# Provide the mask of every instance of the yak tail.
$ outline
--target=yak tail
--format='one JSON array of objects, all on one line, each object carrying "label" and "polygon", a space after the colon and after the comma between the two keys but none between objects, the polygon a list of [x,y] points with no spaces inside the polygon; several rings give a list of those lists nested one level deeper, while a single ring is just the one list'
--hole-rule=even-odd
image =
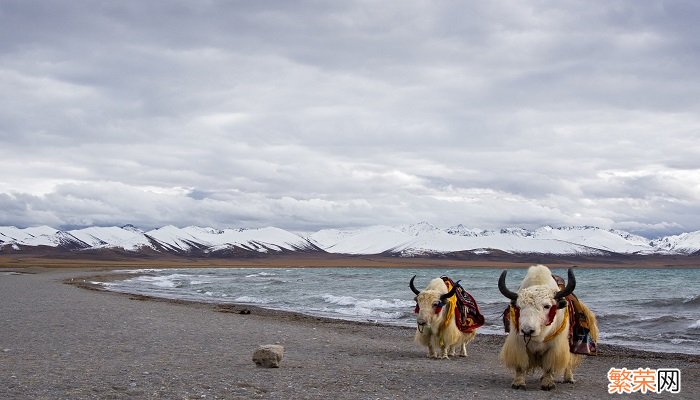
[{"label": "yak tail", "polygon": [[584,303],[579,300],[579,311],[585,315],[588,326],[589,331],[591,336],[595,342],[598,342],[599,334],[599,330],[597,324],[597,320],[595,315]]}]

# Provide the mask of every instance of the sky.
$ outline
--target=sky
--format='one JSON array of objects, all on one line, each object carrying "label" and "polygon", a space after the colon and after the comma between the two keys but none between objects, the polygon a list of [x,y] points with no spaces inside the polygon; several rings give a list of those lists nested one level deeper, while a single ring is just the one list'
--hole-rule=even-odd
[{"label": "sky", "polygon": [[582,225],[624,230],[651,238],[700,230],[700,5],[698,1],[289,1],[64,1],[0,0],[0,225],[28,226],[47,225],[61,229],[132,224],[146,229],[164,226],[259,227],[272,226],[297,231],[428,222],[444,228],[459,224],[478,229]]}]

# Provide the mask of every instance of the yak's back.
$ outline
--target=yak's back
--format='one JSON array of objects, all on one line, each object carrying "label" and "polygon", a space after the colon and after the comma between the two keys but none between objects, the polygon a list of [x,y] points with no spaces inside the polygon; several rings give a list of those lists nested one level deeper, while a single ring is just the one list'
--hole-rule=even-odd
[{"label": "yak's back", "polygon": [[522,289],[533,286],[546,286],[551,288],[555,290],[557,289],[557,285],[555,281],[552,277],[552,274],[549,268],[543,265],[537,265],[529,267],[527,274],[520,285],[520,289]]}]

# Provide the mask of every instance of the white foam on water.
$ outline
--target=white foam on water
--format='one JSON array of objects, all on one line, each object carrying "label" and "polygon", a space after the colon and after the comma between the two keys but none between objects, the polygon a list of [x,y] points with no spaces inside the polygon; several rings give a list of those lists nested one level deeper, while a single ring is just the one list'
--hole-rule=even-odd
[{"label": "white foam on water", "polygon": [[352,319],[365,319],[369,317],[373,319],[396,320],[400,318],[403,314],[403,312],[386,312],[364,307],[353,307],[351,308],[324,308],[318,311],[325,313],[338,315],[344,317],[356,317]]},{"label": "white foam on water", "polygon": [[128,280],[135,283],[144,283],[161,288],[174,288],[178,285],[174,282],[173,274],[168,276],[141,276]]},{"label": "white foam on water", "polygon": [[260,273],[251,274],[244,276],[247,278],[263,277],[272,276],[276,276],[276,274],[267,272],[258,272]]},{"label": "white foam on water", "polygon": [[700,330],[700,320],[698,320],[696,321],[687,328],[691,329],[696,329]]},{"label": "white foam on water", "polygon": [[332,304],[343,305],[353,305],[357,303],[357,299],[353,297],[349,296],[338,296],[326,294],[327,295],[322,295],[321,298],[325,301]]},{"label": "white foam on water", "polygon": [[232,300],[236,302],[237,302],[253,304],[268,304],[272,302],[269,299],[257,297],[247,296],[241,296],[234,299]]},{"label": "white foam on water", "polygon": [[672,344],[676,344],[695,343],[699,343],[699,341],[697,340],[689,339],[677,338],[673,338],[670,340]]},{"label": "white foam on water", "polygon": [[410,307],[414,306],[414,302],[400,299],[360,299],[350,296],[338,296],[327,294],[320,296],[325,302],[343,306],[354,306],[362,308],[375,309],[397,308]]}]

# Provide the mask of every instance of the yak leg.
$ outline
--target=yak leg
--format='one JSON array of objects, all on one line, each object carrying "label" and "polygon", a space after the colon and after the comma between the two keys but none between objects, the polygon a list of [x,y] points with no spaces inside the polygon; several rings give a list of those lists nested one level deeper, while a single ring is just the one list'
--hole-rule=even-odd
[{"label": "yak leg", "polygon": [[431,343],[436,352],[435,358],[441,358],[448,359],[448,353],[449,347],[444,342],[441,337],[435,335],[431,338],[432,342]]},{"label": "yak leg", "polygon": [[553,372],[550,368],[549,370],[545,370],[541,378],[541,389],[547,391],[551,390],[555,388],[555,383],[553,377]]},{"label": "yak leg", "polygon": [[575,383],[575,381],[573,377],[573,368],[570,366],[569,366],[565,368],[563,380],[564,383]]},{"label": "yak leg", "polygon": [[526,389],[525,380],[525,370],[516,367],[514,375],[514,379],[511,386],[514,389],[521,389],[525,390]]},{"label": "yak leg", "polygon": [[449,347],[450,346],[441,346],[441,357],[439,358],[445,359],[449,359],[448,353]]},{"label": "yak leg", "polygon": [[436,353],[431,343],[430,345],[429,343],[428,348],[428,352],[427,356],[430,358],[437,358],[436,355]]},{"label": "yak leg", "polygon": [[466,343],[462,343],[461,346],[461,354],[459,354],[463,357],[467,357],[467,345]]}]

